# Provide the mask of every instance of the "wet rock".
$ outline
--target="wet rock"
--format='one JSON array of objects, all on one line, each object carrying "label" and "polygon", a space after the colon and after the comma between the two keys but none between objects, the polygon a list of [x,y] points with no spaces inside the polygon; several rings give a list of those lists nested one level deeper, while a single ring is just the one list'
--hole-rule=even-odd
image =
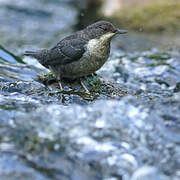
[{"label": "wet rock", "polygon": [[128,89],[128,92],[143,96],[143,97],[156,98],[160,98],[163,96],[173,96],[173,91],[179,82],[179,67],[180,67],[178,54],[174,55],[174,51],[167,51],[165,54],[157,49],[152,49],[151,51],[131,53],[127,53],[127,54],[122,56],[120,53],[113,56],[113,61],[108,61],[103,68],[99,71],[107,76],[104,72],[108,71],[109,78],[114,78],[116,82],[119,82],[123,87]]},{"label": "wet rock", "polygon": [[[113,98],[114,97],[121,97],[128,95],[128,91],[125,89],[119,84],[114,81],[114,82],[107,79],[96,74],[95,75],[91,75],[83,78],[83,82],[90,92],[90,95],[94,96],[93,100],[94,99],[98,98],[97,97],[102,95]],[[62,79],[62,86],[64,87],[65,91],[64,91],[61,93],[68,94],[80,94],[85,97],[89,96],[85,93],[83,93],[84,91],[82,87],[80,85],[79,80],[72,80]],[[58,85],[56,80],[53,74],[51,73],[49,73],[43,76],[38,76],[38,78],[34,80],[36,80],[44,84],[49,86],[53,83],[56,82],[56,86],[58,89]]]}]

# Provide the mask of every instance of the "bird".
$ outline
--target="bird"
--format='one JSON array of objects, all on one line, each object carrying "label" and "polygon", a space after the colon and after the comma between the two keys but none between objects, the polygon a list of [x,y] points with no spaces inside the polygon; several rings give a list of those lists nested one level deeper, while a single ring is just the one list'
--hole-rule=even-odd
[{"label": "bird", "polygon": [[31,56],[37,59],[39,63],[50,70],[55,76],[58,82],[60,91],[64,91],[61,82],[62,78],[66,78],[72,80],[79,79],[81,85],[87,94],[89,91],[82,81],[82,77],[93,74],[102,67],[107,60],[109,56],[110,52],[110,44],[113,37],[118,34],[124,34],[128,32],[127,30],[120,29],[116,27],[110,22],[101,20],[94,23],[81,30],[78,31],[60,40],[54,47],[47,49],[42,49],[35,51],[25,51],[24,56]]}]

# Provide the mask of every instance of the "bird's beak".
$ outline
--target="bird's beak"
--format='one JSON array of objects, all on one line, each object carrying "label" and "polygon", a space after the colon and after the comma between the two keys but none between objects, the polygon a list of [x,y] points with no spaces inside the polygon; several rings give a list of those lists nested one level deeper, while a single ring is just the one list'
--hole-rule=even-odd
[{"label": "bird's beak", "polygon": [[116,34],[124,34],[129,32],[127,30],[117,29]]}]

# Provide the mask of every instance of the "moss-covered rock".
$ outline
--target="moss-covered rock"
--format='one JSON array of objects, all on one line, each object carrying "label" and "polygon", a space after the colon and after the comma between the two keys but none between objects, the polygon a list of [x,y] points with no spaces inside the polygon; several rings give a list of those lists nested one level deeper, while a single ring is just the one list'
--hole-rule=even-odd
[{"label": "moss-covered rock", "polygon": [[113,22],[114,21],[118,24],[122,26],[130,29],[144,31],[149,32],[158,31],[162,31],[166,30],[171,31],[178,31],[180,28],[180,3],[178,0],[174,0],[172,1],[152,2],[151,4],[135,7],[137,8],[131,7],[121,9],[115,12],[112,17],[111,16]]},{"label": "moss-covered rock", "polygon": [[[62,79],[62,85],[64,88],[64,90],[62,92],[58,91],[52,91],[53,95],[55,92],[55,94],[60,93],[69,95],[73,94],[77,95],[86,100],[91,101],[102,95],[106,97],[110,97],[113,98],[117,97],[121,97],[125,96],[129,94],[128,91],[119,84],[115,82],[108,80],[96,74],[92,75],[90,75],[83,78],[82,79],[83,82],[90,92],[90,94],[85,93],[78,80],[71,81],[66,79]],[[38,76],[35,80],[49,86],[56,86],[58,89],[58,85],[56,80],[53,74],[50,72],[51,73],[46,74],[43,76]],[[68,87],[68,91],[67,89]]]}]

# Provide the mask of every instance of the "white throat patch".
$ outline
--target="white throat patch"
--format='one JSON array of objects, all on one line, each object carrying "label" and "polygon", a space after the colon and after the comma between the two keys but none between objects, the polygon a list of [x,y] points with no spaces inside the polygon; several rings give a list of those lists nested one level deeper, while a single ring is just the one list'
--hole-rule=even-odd
[{"label": "white throat patch", "polygon": [[111,39],[115,34],[116,33],[109,32],[105,34],[100,37],[99,40],[102,42],[100,43],[105,43],[109,41],[110,39],[111,41]]},{"label": "white throat patch", "polygon": [[98,39],[93,39],[89,41],[87,45],[87,49],[89,53],[90,54],[94,54],[96,56],[102,57],[107,56],[107,53],[109,53],[110,44],[111,38],[116,34],[114,33],[109,33],[111,32],[107,33],[103,35]]}]

